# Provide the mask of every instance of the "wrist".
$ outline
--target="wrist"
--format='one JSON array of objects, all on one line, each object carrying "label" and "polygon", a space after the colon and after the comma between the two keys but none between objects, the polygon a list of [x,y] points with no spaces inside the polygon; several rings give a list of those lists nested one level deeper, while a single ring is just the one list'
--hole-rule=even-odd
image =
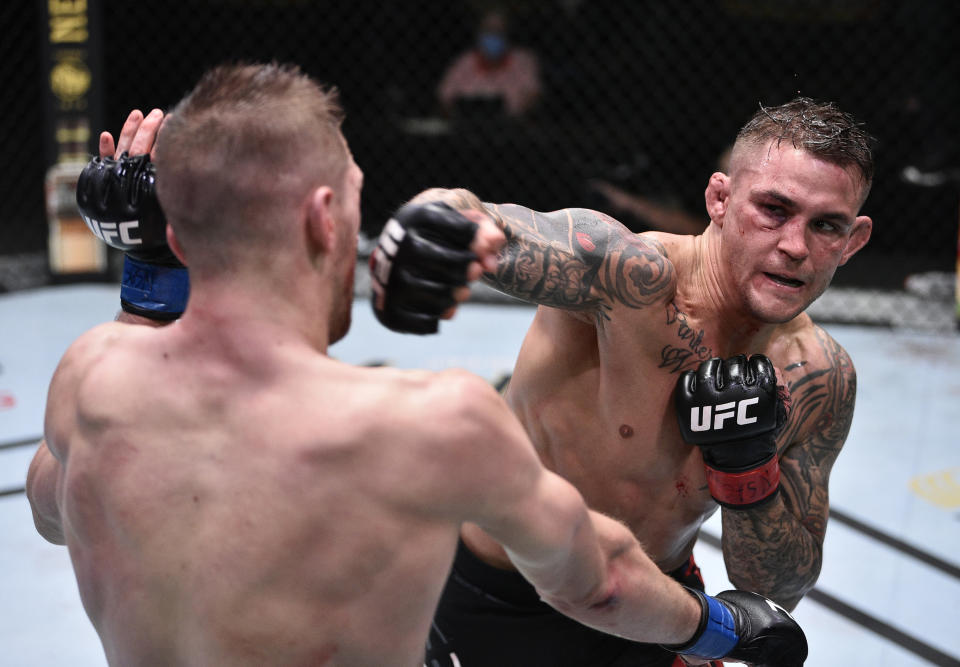
[{"label": "wrist", "polygon": [[697,630],[688,642],[678,645],[662,645],[667,649],[674,652],[709,659],[721,658],[729,654],[736,646],[739,641],[739,637],[736,632],[736,622],[729,608],[721,601],[698,590],[685,586],[683,587],[701,603],[701,619]]},{"label": "wrist", "polygon": [[722,506],[731,509],[751,509],[765,504],[773,500],[779,491],[780,483],[779,459],[774,455],[767,461],[755,467],[740,471],[721,470],[705,462],[705,468],[708,487],[712,497]]},{"label": "wrist", "polygon": [[189,294],[189,278],[186,268],[154,264],[135,259],[127,255],[124,259],[124,264],[121,285],[121,306],[126,312],[157,320],[176,320],[183,312],[186,306]]}]

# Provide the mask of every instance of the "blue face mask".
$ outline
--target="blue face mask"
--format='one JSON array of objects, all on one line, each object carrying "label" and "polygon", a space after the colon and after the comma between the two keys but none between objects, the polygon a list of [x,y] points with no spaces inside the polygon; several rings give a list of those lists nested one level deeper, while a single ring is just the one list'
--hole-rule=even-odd
[{"label": "blue face mask", "polygon": [[484,32],[479,35],[478,40],[478,47],[485,57],[491,60],[497,60],[505,54],[507,46],[506,38],[502,33],[494,32]]}]

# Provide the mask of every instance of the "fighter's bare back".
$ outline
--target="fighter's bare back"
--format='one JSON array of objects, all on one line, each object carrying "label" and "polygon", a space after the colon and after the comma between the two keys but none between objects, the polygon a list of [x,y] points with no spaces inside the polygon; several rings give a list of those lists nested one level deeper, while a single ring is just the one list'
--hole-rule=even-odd
[{"label": "fighter's bare back", "polygon": [[431,460],[431,437],[401,416],[419,414],[424,402],[442,404],[452,385],[422,373],[351,367],[321,355],[275,330],[247,331],[220,337],[209,331],[186,331],[182,323],[159,329],[110,323],[92,330],[73,345],[52,382],[47,444],[63,463],[64,529],[86,610],[102,638],[111,664],[422,664],[423,642],[457,539],[457,522],[444,512],[450,471],[438,482],[421,463]]}]

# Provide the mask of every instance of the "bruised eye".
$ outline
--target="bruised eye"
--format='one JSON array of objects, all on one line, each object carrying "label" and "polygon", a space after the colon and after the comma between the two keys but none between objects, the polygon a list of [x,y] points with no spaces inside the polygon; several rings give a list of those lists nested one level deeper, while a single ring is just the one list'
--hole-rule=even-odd
[{"label": "bruised eye", "polygon": [[786,211],[782,206],[773,204],[763,204],[761,207],[768,216],[780,220],[784,219],[786,216]]},{"label": "bruised eye", "polygon": [[819,231],[830,233],[837,233],[840,229],[836,224],[827,220],[817,220],[813,222],[813,227]]}]

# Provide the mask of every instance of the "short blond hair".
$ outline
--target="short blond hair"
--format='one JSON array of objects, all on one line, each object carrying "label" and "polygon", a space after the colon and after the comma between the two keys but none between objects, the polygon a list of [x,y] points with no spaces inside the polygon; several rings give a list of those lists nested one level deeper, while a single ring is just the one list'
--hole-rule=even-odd
[{"label": "short blond hair", "polygon": [[325,183],[339,190],[347,168],[349,153],[341,132],[343,114],[336,89],[322,86],[293,65],[272,63],[223,65],[208,71],[167,117],[159,135],[156,154],[158,195],[163,209],[188,255],[191,247],[209,247],[211,255],[229,253],[232,243],[269,243],[271,234],[282,234],[282,219],[314,188]]}]

